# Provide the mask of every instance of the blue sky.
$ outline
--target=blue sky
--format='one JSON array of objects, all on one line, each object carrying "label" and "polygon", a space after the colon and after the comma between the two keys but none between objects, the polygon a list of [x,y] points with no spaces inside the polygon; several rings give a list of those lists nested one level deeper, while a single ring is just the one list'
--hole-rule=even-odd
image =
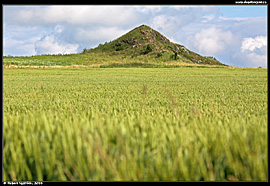
[{"label": "blue sky", "polygon": [[267,15],[267,8],[266,6],[254,5],[223,5],[219,6],[216,6],[219,8],[222,15],[222,16],[230,18],[237,17],[266,17]]},{"label": "blue sky", "polygon": [[234,66],[251,67],[267,67],[267,6],[238,5],[222,6],[183,6],[179,5],[167,6],[103,6],[72,6],[3,6],[3,49],[4,55],[23,56],[38,55],[42,54],[75,53],[80,52],[85,48],[92,48],[103,42],[114,40],[132,29],[140,25],[145,24],[160,32],[173,42],[181,44],[185,46],[189,49],[202,55],[215,57],[223,63]]}]

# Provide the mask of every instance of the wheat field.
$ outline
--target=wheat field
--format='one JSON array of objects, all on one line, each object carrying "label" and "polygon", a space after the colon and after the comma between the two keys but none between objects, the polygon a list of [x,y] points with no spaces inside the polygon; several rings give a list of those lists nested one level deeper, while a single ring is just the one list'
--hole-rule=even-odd
[{"label": "wheat field", "polygon": [[267,181],[267,69],[215,68],[184,68],[79,68],[53,69],[4,69],[3,74],[3,180],[70,181],[250,181]]}]

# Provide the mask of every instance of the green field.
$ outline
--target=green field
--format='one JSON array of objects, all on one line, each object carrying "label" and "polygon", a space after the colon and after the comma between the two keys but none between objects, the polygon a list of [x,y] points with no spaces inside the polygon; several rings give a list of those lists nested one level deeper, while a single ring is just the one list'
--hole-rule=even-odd
[{"label": "green field", "polygon": [[81,68],[53,69],[4,69],[3,74],[3,180],[29,180],[60,181],[64,180],[115,181],[155,181],[159,180],[180,181],[198,181],[202,180],[231,181],[267,181],[267,69],[215,68],[182,68]]}]

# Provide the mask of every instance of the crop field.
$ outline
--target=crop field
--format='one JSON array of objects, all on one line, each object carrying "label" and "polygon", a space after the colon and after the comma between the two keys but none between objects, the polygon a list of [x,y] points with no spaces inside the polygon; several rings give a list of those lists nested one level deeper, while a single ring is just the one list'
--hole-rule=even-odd
[{"label": "crop field", "polygon": [[83,68],[43,69],[3,69],[3,180],[70,181],[220,181],[267,181],[267,69],[225,68],[194,68],[182,67],[180,68]]}]

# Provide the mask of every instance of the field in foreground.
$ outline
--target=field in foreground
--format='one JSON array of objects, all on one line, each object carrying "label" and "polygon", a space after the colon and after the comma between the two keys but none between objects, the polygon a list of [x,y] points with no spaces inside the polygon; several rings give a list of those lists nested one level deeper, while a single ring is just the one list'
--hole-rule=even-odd
[{"label": "field in foreground", "polygon": [[4,69],[3,76],[3,180],[51,180],[55,181],[68,180],[111,181],[116,180],[137,181],[171,180],[170,181],[196,180],[267,181],[267,69],[191,68],[92,68],[78,69]]}]

